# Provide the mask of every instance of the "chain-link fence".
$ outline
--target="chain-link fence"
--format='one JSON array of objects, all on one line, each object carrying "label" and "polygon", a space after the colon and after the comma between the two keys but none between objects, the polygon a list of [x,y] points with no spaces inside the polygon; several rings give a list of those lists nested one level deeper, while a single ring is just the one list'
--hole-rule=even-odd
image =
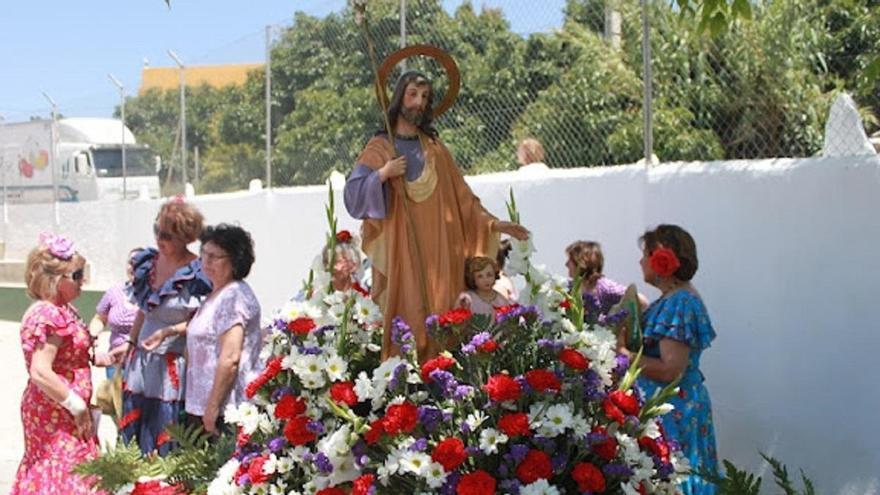
[{"label": "chain-link fence", "polygon": [[[440,0],[381,0],[369,2],[368,28],[380,61],[404,44],[430,43],[449,52],[461,68],[461,91],[455,105],[435,122],[442,137],[462,167],[472,173],[516,168],[515,145],[524,136],[542,141],[550,167],[598,166],[636,162],[645,156],[642,10],[637,0],[571,0],[553,7],[541,2],[498,2],[502,7],[473,8],[468,2],[449,13]],[[695,32],[696,21],[665,1],[648,2],[647,15],[650,26],[653,153],[662,161],[813,156],[821,151],[829,107],[839,89],[854,91],[869,133],[876,129],[877,83],[857,85],[857,76],[874,47],[880,49],[880,32],[872,24],[880,7],[872,7],[860,18],[835,19],[837,6],[830,2],[787,0],[753,3],[752,20],[734,22],[722,33],[713,37]],[[368,137],[383,126],[373,89],[373,71],[364,36],[348,8],[320,19],[299,13],[291,24],[276,28],[271,47],[272,124],[272,185],[312,184],[324,181],[333,169],[347,174]],[[244,188],[248,177],[263,177],[264,75],[257,73],[212,120],[213,143],[204,142],[203,159],[206,175],[218,177],[205,190]],[[434,82],[439,102],[449,81],[441,66],[432,59],[417,57],[406,60],[406,67],[424,71]],[[862,23],[862,48],[854,49],[852,40],[840,41]],[[388,80],[388,92],[400,71],[394,72]],[[238,174],[219,173],[233,166]]]}]

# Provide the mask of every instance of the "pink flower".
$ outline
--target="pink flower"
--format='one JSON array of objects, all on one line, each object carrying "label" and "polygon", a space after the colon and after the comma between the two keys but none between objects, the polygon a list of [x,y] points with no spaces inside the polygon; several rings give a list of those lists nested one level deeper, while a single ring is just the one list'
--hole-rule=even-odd
[{"label": "pink flower", "polygon": [[73,242],[65,236],[53,234],[49,232],[44,232],[39,235],[39,245],[45,248],[55,257],[66,261],[71,259],[75,253]]}]

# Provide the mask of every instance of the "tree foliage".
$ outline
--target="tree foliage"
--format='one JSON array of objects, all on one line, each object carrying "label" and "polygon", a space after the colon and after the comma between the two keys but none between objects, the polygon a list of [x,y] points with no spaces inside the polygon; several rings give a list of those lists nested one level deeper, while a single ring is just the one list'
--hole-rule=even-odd
[{"label": "tree foliage", "polygon": [[[849,90],[864,108],[869,126],[876,124],[872,112],[880,108],[878,83],[865,77],[874,68],[880,74],[880,5],[874,0],[711,0],[678,0],[674,6],[664,1],[649,1],[653,77],[654,151],[662,160],[698,160],[811,155],[821,150],[827,108],[838,90]],[[514,168],[515,141],[530,134],[544,143],[550,166],[591,166],[632,162],[643,157],[643,101],[640,6],[638,0],[614,0],[623,20],[621,49],[615,51],[601,38],[607,0],[567,0],[563,27],[553,33],[515,34],[500,10],[464,4],[449,14],[438,0],[409,0],[407,6],[407,43],[432,43],[450,52],[462,70],[462,87],[455,106],[438,120],[438,127],[460,166],[474,172]],[[333,169],[348,174],[361,147],[382,124],[372,87],[373,77],[362,34],[348,9],[320,19],[299,12],[272,46],[272,137],[273,185],[321,183]],[[265,175],[265,80],[263,71],[254,71],[243,86],[219,89],[187,88],[187,145],[200,147],[201,192],[238,189]],[[177,163],[178,91],[151,91],[128,100],[129,123],[139,139],[155,148],[169,163]],[[398,0],[371,0],[369,7],[371,33],[380,59],[399,47]],[[443,70],[432,60],[412,59],[406,65],[426,72],[442,96],[447,84]],[[187,156],[193,178],[193,156]],[[398,75],[390,75],[389,89]],[[170,179],[180,182],[176,170]]]}]

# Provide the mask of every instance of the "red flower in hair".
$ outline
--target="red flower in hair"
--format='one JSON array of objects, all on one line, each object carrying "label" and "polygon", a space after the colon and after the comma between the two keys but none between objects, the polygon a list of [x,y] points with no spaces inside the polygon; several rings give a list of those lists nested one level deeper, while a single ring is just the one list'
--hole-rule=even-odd
[{"label": "red flower in hair", "polygon": [[535,449],[530,449],[523,461],[517,466],[516,471],[517,476],[522,483],[527,484],[533,483],[539,479],[550,479],[553,475],[552,465],[550,458],[545,452]]},{"label": "red flower in hair", "polygon": [[336,233],[336,242],[342,244],[349,243],[352,239],[352,234],[347,230],[342,230]]},{"label": "red flower in hair", "polygon": [[656,274],[662,277],[668,277],[674,274],[681,265],[680,261],[674,251],[666,247],[658,246],[651,254],[649,258],[649,263],[652,270]]},{"label": "red flower in hair", "polygon": [[478,470],[463,476],[456,488],[456,495],[477,495],[494,494],[496,489],[497,480],[484,470]]}]

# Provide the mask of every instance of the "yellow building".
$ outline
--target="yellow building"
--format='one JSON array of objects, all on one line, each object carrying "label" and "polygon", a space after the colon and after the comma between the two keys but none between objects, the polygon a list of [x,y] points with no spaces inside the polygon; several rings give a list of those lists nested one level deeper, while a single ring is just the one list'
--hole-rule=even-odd
[{"label": "yellow building", "polygon": [[[219,88],[234,85],[243,85],[251,71],[264,70],[264,63],[244,63],[240,64],[205,65],[193,66],[187,66],[185,72],[185,84],[190,87],[198,87],[204,84],[215,88]],[[151,89],[170,90],[175,90],[179,88],[180,82],[179,68],[175,67],[143,67],[142,72],[142,83],[140,89],[141,94]]]}]

